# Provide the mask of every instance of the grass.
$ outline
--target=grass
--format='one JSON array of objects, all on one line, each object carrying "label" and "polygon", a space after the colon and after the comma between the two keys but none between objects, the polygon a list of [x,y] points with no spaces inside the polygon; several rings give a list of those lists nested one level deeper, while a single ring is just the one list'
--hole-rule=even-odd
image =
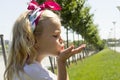
[{"label": "grass", "polygon": [[97,54],[94,55],[87,58],[82,61],[78,61],[78,62],[76,65],[75,63],[71,64],[69,69],[68,70],[69,75],[70,79],[71,80],[120,80],[120,53],[116,52],[116,53],[113,51],[109,49],[105,49],[103,50]]}]

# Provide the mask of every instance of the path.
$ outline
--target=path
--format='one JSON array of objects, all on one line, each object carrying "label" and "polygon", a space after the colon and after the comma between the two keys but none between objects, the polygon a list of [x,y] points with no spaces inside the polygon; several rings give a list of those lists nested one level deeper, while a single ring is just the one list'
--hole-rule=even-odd
[{"label": "path", "polygon": [[110,49],[114,50],[114,49],[118,52],[120,52],[120,47],[115,47],[117,48],[113,47],[110,47]]},{"label": "path", "polygon": [[4,61],[3,60],[3,56],[0,55],[0,80],[3,80],[3,75],[5,68]]}]

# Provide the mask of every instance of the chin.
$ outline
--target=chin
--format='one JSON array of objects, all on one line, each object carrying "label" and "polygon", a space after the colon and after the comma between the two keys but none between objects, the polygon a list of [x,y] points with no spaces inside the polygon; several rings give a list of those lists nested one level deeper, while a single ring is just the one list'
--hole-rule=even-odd
[{"label": "chin", "polygon": [[58,56],[60,53],[60,51],[57,51],[53,53],[53,56]]},{"label": "chin", "polygon": [[59,50],[56,54],[57,57],[60,53],[60,52]]}]

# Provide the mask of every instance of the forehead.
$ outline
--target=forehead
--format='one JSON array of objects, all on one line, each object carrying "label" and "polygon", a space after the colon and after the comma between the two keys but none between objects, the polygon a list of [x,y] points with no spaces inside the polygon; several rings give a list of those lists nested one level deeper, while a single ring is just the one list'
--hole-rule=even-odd
[{"label": "forehead", "polygon": [[44,31],[47,33],[52,33],[61,32],[61,23],[59,18],[48,18],[50,19],[46,20],[44,28]]}]

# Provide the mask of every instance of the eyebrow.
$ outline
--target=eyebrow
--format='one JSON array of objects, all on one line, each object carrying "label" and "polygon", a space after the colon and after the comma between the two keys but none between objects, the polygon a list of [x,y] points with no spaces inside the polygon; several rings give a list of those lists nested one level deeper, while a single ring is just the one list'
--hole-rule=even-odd
[{"label": "eyebrow", "polygon": [[55,33],[61,33],[61,31],[59,30],[55,30]]}]

